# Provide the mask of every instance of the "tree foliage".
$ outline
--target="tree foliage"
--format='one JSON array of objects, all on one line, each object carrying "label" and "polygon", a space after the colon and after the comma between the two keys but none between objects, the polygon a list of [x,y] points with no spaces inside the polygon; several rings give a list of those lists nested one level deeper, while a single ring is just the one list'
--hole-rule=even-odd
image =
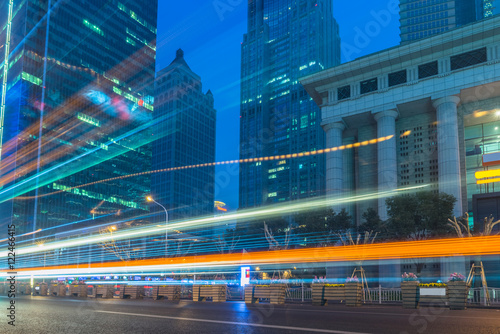
[{"label": "tree foliage", "polygon": [[358,233],[370,232],[371,231],[375,232],[382,233],[387,231],[387,227],[384,223],[380,218],[376,210],[372,208],[368,208],[362,215],[363,223],[358,226]]},{"label": "tree foliage", "polygon": [[228,254],[233,253],[241,237],[235,228],[232,229],[227,229],[221,234],[216,236],[215,240],[215,244],[218,251],[222,254]]},{"label": "tree foliage", "polygon": [[395,196],[386,200],[386,204],[388,208],[388,230],[393,237],[400,239],[424,239],[428,237],[445,235],[451,231],[447,225],[449,219],[453,217],[453,208],[456,201],[455,197],[451,195],[443,193],[425,192],[419,192],[415,194]]},{"label": "tree foliage", "polygon": [[344,233],[352,227],[352,218],[344,208],[338,213],[334,212],[331,208],[322,208],[317,210],[300,213],[294,216],[294,220],[298,227],[298,232],[304,240],[304,244],[310,245],[326,246],[335,242],[338,233]]}]

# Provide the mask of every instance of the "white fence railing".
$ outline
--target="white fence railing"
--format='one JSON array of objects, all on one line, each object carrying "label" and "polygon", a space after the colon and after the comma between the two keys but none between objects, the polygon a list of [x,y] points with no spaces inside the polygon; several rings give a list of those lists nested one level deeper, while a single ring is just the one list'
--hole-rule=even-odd
[{"label": "white fence railing", "polygon": [[402,301],[401,288],[384,288],[380,286],[379,287],[367,289],[364,289],[364,301],[367,302],[379,303],[380,304],[385,303],[400,302]]},{"label": "white fence railing", "polygon": [[312,301],[312,288],[302,285],[303,286],[295,287],[290,287],[286,290],[285,299],[288,301],[302,301],[300,302],[308,301]]},{"label": "white fence railing", "polygon": [[[469,289],[468,302],[468,303],[475,304],[481,304],[485,305],[486,303],[486,298],[485,289],[481,287],[477,288],[473,288]],[[494,305],[495,303],[496,305],[500,304],[500,288],[488,288],[489,295],[490,299],[490,304]]]}]

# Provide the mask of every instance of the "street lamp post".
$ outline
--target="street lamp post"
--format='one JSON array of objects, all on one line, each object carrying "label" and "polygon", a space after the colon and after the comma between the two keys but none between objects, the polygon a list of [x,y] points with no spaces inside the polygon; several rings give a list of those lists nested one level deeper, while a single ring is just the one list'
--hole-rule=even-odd
[{"label": "street lamp post", "polygon": [[146,198],[148,202],[153,202],[160,206],[164,209],[166,216],[166,221],[165,225],[166,229],[165,234],[166,239],[165,242],[165,257],[169,256],[168,255],[168,232],[167,228],[168,222],[168,212],[166,208],[162,205],[156,201],[150,196],[147,196]]}]

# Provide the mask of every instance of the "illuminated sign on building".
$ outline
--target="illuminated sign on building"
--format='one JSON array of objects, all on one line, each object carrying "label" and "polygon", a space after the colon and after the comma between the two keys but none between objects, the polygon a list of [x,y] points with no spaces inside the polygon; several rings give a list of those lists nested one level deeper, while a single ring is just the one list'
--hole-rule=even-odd
[{"label": "illuminated sign on building", "polygon": [[243,286],[250,283],[250,267],[246,266],[245,267],[241,267],[241,272],[240,285]]}]

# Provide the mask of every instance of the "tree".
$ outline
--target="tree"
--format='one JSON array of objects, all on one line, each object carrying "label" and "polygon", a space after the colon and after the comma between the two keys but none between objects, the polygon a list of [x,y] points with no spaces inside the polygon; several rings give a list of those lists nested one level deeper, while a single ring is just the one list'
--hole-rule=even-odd
[{"label": "tree", "polygon": [[344,235],[339,234],[339,237],[341,242],[344,246],[373,244],[377,236],[378,232],[373,233],[373,231],[367,232],[369,231],[365,231],[363,236],[360,234],[357,235],[356,239],[353,239],[351,234],[352,233],[348,232]]},{"label": "tree", "polygon": [[99,246],[104,249],[115,255],[116,257],[122,261],[127,261],[134,257],[135,251],[130,246],[130,240],[126,241],[119,241],[114,238],[113,234],[116,230],[116,226],[109,226],[99,229],[100,235],[106,237],[106,239],[98,244]]},{"label": "tree", "polygon": [[334,213],[334,216],[332,220],[332,224],[331,228],[334,233],[340,233],[350,231],[348,230],[352,228],[352,218],[346,210],[345,208],[342,208],[340,212],[338,213]]},{"label": "tree", "polygon": [[283,249],[287,249],[289,244],[292,231],[291,225],[288,221],[281,217],[274,217],[276,218],[267,219],[263,221],[264,233],[265,237],[269,244],[269,250]]},{"label": "tree", "polygon": [[327,207],[325,208],[317,209],[313,211],[309,211],[297,214],[294,218],[299,230],[305,241],[310,240],[306,243],[323,247],[334,243],[334,236],[349,231],[352,226],[352,218],[344,208],[338,213],[334,212],[331,208]]},{"label": "tree", "polygon": [[216,246],[219,252],[222,254],[226,253],[229,254],[233,252],[240,239],[241,235],[238,235],[238,234],[235,227],[234,229],[226,229],[222,235],[220,235],[216,236],[216,241],[215,239]]},{"label": "tree", "polygon": [[446,235],[450,231],[447,225],[448,219],[452,217],[453,207],[456,200],[454,196],[445,193],[419,192],[415,194],[395,196],[386,200],[386,204],[388,208],[388,222],[389,232],[395,238],[404,240],[413,239],[421,240],[429,237]]},{"label": "tree", "polygon": [[287,248],[293,231],[292,225],[285,219],[282,217],[279,216],[275,217],[270,217],[263,219],[257,219],[246,222],[238,222],[234,231],[234,237],[239,239],[238,248],[242,248],[243,250],[252,249],[275,249],[284,247]]},{"label": "tree", "polygon": [[323,208],[312,211],[302,212],[294,216],[294,220],[297,226],[301,239],[304,243],[321,246],[326,246],[331,243],[331,228],[335,215],[334,211],[330,208]]},{"label": "tree", "polygon": [[[452,217],[453,207],[456,200],[454,196],[445,193],[423,192],[419,192],[411,195],[402,195],[390,198],[386,200],[389,218],[388,221],[389,233],[394,237],[398,239],[415,241],[428,239],[430,237],[441,236],[451,232],[447,225],[448,219]],[[413,259],[416,266],[417,275],[420,274],[424,266],[424,262],[418,259]]]},{"label": "tree", "polygon": [[364,221],[362,224],[358,226],[358,233],[363,233],[367,231],[373,231],[381,233],[382,232],[387,230],[387,228],[383,221],[380,218],[377,212],[373,208],[369,208],[362,214],[362,218]]},{"label": "tree", "polygon": [[469,227],[469,217],[468,213],[464,213],[466,214],[458,219],[454,216],[454,220],[448,219],[448,225],[456,232],[458,237],[473,237],[474,235],[483,236],[495,235],[493,232],[493,228],[498,224],[500,224],[500,220],[494,221],[494,218],[491,214],[490,217],[484,217],[484,228],[482,232],[477,231]]}]

